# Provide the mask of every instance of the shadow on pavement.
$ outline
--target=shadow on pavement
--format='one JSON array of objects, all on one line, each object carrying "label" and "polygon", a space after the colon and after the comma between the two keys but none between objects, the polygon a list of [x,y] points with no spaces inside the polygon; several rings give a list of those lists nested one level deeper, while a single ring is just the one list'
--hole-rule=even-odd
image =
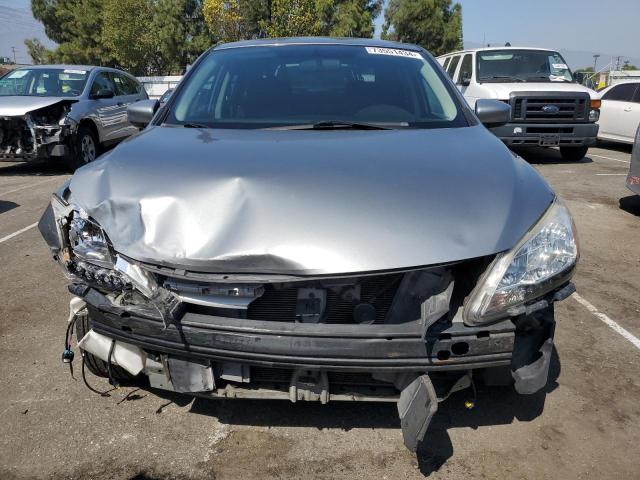
[{"label": "shadow on pavement", "polygon": [[622,153],[631,154],[632,149],[633,145],[629,144],[620,143],[603,141],[598,141],[596,147],[599,148],[615,151]]},{"label": "shadow on pavement", "polygon": [[0,200],[0,214],[7,212],[14,209],[15,208],[19,207],[20,205],[15,203],[15,202],[10,201]]},{"label": "shadow on pavement", "polygon": [[621,209],[628,213],[632,214],[636,216],[640,216],[640,195],[629,195],[631,196],[624,197],[619,200],[619,205]]},{"label": "shadow on pavement", "polygon": [[33,160],[35,161],[16,163],[8,163],[0,162],[0,177],[5,176],[53,176],[71,173],[67,167],[59,162],[53,162],[45,160]]},{"label": "shadow on pavement", "polygon": [[539,147],[527,147],[525,148],[521,147],[519,148],[512,148],[512,151],[520,156],[529,163],[534,164],[544,164],[548,165],[559,164],[568,164],[572,165],[592,163],[594,161],[590,158],[588,153],[584,158],[579,161],[572,161],[564,160],[561,156],[559,150],[553,148]]},{"label": "shadow on pavement", "polygon": [[[326,405],[301,402],[293,404],[287,401],[271,400],[230,400],[196,397],[153,389],[154,394],[167,400],[155,413],[160,413],[163,408],[171,403],[184,406],[192,402],[190,411],[196,414],[216,417],[222,424],[249,426],[308,427],[319,429],[338,428],[347,431],[356,428],[397,429],[398,445],[403,445],[396,403],[333,402]],[[558,353],[554,347],[547,384],[543,390],[533,395],[518,395],[512,387],[489,387],[479,384],[474,409],[469,410],[464,407],[465,400],[470,399],[472,394],[469,389],[455,394],[441,404],[416,455],[420,471],[425,477],[440,469],[453,454],[453,447],[448,432],[451,428],[477,428],[487,426],[511,424],[516,419],[520,421],[532,421],[543,413],[547,393],[556,389],[561,368]]]}]

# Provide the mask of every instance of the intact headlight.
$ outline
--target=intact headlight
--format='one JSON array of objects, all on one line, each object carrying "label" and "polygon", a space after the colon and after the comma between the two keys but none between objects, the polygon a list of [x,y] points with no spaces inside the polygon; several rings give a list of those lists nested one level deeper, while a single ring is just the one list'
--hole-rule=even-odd
[{"label": "intact headlight", "polygon": [[466,324],[473,325],[485,324],[513,314],[517,314],[523,305],[542,296],[569,280],[579,256],[574,223],[568,210],[557,198],[538,222],[521,240],[512,250],[499,254],[481,278],[469,298],[464,310],[464,320]]}]

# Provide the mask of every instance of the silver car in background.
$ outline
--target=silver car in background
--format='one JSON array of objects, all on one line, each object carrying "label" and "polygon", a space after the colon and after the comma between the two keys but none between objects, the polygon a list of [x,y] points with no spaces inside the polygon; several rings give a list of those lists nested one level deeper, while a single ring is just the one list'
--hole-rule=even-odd
[{"label": "silver car in background", "polygon": [[117,143],[139,130],[128,123],[127,108],[131,103],[148,98],[143,86],[132,76],[120,70],[104,67],[69,65],[42,65],[22,68],[11,71],[0,79],[0,161],[27,161],[39,158],[52,158],[64,161],[73,169],[95,160],[101,148]]}]

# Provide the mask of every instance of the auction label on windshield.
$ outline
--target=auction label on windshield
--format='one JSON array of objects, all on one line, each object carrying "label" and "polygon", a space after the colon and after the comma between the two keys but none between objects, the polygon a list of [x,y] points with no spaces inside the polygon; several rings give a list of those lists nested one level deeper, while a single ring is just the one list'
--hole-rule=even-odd
[{"label": "auction label on windshield", "polygon": [[365,47],[367,52],[370,54],[385,55],[397,56],[402,57],[411,58],[422,59],[420,53],[412,51],[400,49],[387,48],[377,47]]}]

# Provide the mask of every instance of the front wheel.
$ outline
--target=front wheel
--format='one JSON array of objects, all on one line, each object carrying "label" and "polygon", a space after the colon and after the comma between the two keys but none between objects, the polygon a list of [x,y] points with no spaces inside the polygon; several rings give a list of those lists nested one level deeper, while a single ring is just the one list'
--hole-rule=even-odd
[{"label": "front wheel", "polygon": [[74,170],[95,160],[98,155],[98,149],[99,145],[98,140],[94,132],[86,126],[80,126],[76,135],[73,150],[69,159],[69,167]]},{"label": "front wheel", "polygon": [[581,146],[579,147],[560,147],[560,153],[564,161],[580,161],[587,153],[589,147],[585,146]]}]

